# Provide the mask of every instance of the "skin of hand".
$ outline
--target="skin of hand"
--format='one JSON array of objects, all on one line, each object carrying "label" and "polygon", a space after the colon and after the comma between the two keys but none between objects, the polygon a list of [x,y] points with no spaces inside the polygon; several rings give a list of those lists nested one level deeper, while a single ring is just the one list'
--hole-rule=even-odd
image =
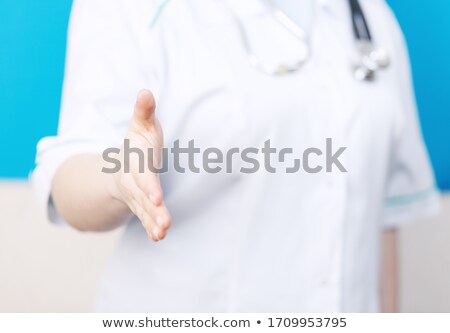
[{"label": "skin of hand", "polygon": [[[139,155],[135,154],[130,154],[129,160],[129,172],[125,172],[125,161],[122,147],[120,156],[122,168],[118,173],[113,174],[114,183],[110,190],[112,197],[126,204],[131,211],[142,223],[148,235],[152,240],[157,241],[162,240],[166,235],[167,231],[171,224],[171,217],[167,208],[164,202],[163,193],[160,182],[159,174],[152,172],[147,165],[140,171],[140,166]],[[141,150],[144,154],[146,163],[150,160],[153,164],[154,169],[158,168],[160,164],[163,145],[163,131],[155,113],[156,107],[155,99],[150,91],[142,90],[138,95],[133,115],[126,138],[129,140],[130,147]],[[151,160],[147,154],[153,154]]]},{"label": "skin of hand", "polygon": [[[112,230],[123,225],[129,221],[133,214],[141,221],[150,239],[154,241],[162,240],[166,235],[171,223],[171,217],[165,204],[158,173],[153,173],[147,165],[139,171],[139,158],[137,154],[131,154],[128,161],[129,172],[125,172],[124,150],[122,146],[119,156],[121,167],[117,173],[106,173],[101,171],[107,165],[101,154],[78,154],[66,160],[57,170],[53,178],[51,192],[51,200],[63,220],[76,229],[82,231],[105,231]],[[145,164],[148,163],[148,155],[152,150],[154,171],[159,166],[163,143],[163,133],[159,122],[155,115],[156,103],[151,91],[143,90],[138,94],[133,115],[126,138],[129,142],[130,148],[140,149],[145,157]]]}]

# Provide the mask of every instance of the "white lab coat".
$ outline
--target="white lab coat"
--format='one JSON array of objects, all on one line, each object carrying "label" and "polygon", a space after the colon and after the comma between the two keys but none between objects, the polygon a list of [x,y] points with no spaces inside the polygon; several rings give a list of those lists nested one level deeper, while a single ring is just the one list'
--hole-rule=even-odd
[{"label": "white lab coat", "polygon": [[[70,27],[66,72],[58,136],[43,139],[38,146],[37,167],[32,179],[51,220],[61,220],[51,202],[50,185],[54,172],[63,161],[77,153],[96,152],[122,143],[131,115],[136,95],[140,88],[150,88],[157,98],[157,113],[163,127],[167,146],[179,138],[184,143],[194,138],[199,147],[261,147],[268,138],[278,148],[290,147],[300,152],[309,147],[324,148],[325,138],[332,138],[334,146],[348,146],[342,160],[348,172],[273,174],[261,171],[251,175],[239,173],[199,174],[170,172],[161,176],[166,200],[174,221],[166,239],[156,244],[149,241],[143,228],[137,220],[129,224],[103,278],[96,307],[97,311],[184,312],[307,312],[378,311],[378,285],[380,238],[382,231],[436,210],[438,201],[433,176],[418,124],[407,54],[402,34],[390,10],[383,0],[362,0],[363,6],[376,43],[390,51],[393,66],[379,74],[373,83],[359,82],[353,79],[351,65],[356,56],[347,2],[343,0],[315,0],[314,24],[310,30],[312,57],[298,73],[280,77],[266,76],[250,66],[232,14],[223,7],[225,0],[173,0],[169,2],[154,0],[76,0],[74,4]],[[300,45],[268,15],[258,0],[232,0],[227,3],[244,23],[255,50],[267,63],[294,59]]]}]

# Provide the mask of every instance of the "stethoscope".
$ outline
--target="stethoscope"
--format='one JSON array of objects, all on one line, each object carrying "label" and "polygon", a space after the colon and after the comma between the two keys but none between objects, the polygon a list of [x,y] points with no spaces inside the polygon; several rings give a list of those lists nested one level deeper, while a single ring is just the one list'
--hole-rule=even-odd
[{"label": "stethoscope", "polygon": [[350,8],[354,35],[360,59],[358,64],[354,68],[354,77],[360,81],[374,81],[377,71],[389,67],[390,63],[390,59],[386,50],[380,47],[376,48],[373,41],[369,27],[362,9],[358,0],[348,0]]},{"label": "stethoscope", "polygon": [[[353,68],[353,76],[359,81],[373,81],[378,71],[389,67],[390,63],[390,59],[388,54],[384,48],[375,47],[369,27],[364,13],[358,0],[348,0],[351,15],[353,32],[357,50],[358,50],[359,58]],[[234,14],[243,44],[251,65],[255,68],[264,73],[273,76],[279,76],[297,72],[301,69],[303,64],[309,59],[310,55],[309,47],[300,58],[293,63],[289,64],[285,63],[280,64],[274,67],[267,66],[254,52],[242,22]],[[274,17],[286,30],[309,46],[309,42],[306,32],[285,13],[276,6],[274,0],[266,0],[271,12]]]}]

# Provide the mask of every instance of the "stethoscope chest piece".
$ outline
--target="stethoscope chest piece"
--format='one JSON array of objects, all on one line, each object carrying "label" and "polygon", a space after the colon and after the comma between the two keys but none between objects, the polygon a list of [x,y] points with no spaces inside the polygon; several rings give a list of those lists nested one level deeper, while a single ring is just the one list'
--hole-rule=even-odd
[{"label": "stethoscope chest piece", "polygon": [[388,68],[390,65],[390,58],[388,52],[383,48],[375,48],[371,41],[358,41],[358,50],[359,58],[357,63],[354,67],[353,73],[356,80],[361,81],[374,81],[377,71]]}]

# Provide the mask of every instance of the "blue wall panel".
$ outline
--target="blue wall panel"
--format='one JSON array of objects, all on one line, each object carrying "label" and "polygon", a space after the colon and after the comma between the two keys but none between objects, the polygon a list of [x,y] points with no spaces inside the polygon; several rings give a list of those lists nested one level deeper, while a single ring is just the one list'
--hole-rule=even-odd
[{"label": "blue wall panel", "polygon": [[40,137],[55,133],[56,130],[63,72],[66,33],[71,1],[63,0],[0,0],[0,140],[2,148],[0,162],[0,178],[20,178],[27,177],[34,164],[35,146]]}]

